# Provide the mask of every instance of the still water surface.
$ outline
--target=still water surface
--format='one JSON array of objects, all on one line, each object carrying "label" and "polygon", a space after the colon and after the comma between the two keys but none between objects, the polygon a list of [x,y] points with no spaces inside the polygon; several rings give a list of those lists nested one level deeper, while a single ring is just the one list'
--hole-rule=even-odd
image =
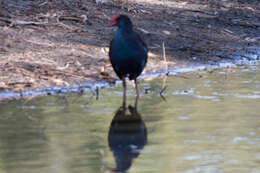
[{"label": "still water surface", "polygon": [[17,101],[0,106],[0,173],[86,173],[95,173],[122,172],[126,170],[131,173],[260,173],[260,65],[250,65],[229,70],[223,69],[214,71],[210,73],[205,71],[182,75],[178,77],[168,77],[166,84],[167,88],[164,93],[165,101],[159,94],[164,80],[141,81],[140,85],[142,92],[137,111],[133,106],[135,102],[134,87],[128,86],[127,106],[124,110],[121,106],[121,87],[100,90],[99,98],[97,101],[91,92],[80,95],[71,93],[59,96],[52,96],[35,98],[29,101]]}]

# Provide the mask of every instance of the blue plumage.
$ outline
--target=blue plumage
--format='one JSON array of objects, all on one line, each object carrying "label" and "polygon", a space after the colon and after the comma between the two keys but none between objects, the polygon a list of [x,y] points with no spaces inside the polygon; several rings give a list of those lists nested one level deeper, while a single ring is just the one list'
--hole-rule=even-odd
[{"label": "blue plumage", "polygon": [[110,26],[117,26],[118,28],[113,39],[110,44],[109,55],[110,60],[113,68],[118,77],[123,81],[123,86],[124,90],[123,95],[123,104],[125,103],[126,97],[126,85],[125,78],[127,77],[131,80],[135,80],[135,84],[137,99],[139,96],[139,92],[137,84],[137,78],[142,72],[147,62],[148,54],[148,50],[146,45],[139,36],[133,29],[132,23],[130,19],[125,15],[117,15],[110,21]]},{"label": "blue plumage", "polygon": [[110,46],[109,54],[110,60],[114,70],[119,78],[121,79],[124,77],[129,77],[130,80],[135,80],[142,72],[146,64],[148,55],[147,57],[148,50],[146,44],[142,41],[140,37],[133,29],[131,20],[126,16],[124,15],[120,15],[117,20],[116,23],[118,27],[113,40],[111,41]]}]

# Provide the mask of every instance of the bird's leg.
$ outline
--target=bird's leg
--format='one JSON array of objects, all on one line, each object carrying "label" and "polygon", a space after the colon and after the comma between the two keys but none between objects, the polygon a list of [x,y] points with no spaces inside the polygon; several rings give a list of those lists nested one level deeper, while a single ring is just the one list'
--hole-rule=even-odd
[{"label": "bird's leg", "polygon": [[136,78],[134,79],[136,92],[136,96],[135,107],[137,111],[138,102],[139,98],[139,92],[137,79]]},{"label": "bird's leg", "polygon": [[134,79],[136,92],[136,97],[139,98],[139,92],[137,79]]},{"label": "bird's leg", "polygon": [[135,105],[135,109],[137,110],[139,98],[139,96],[136,96]]},{"label": "bird's leg", "polygon": [[123,87],[123,107],[125,107],[126,103],[126,81],[125,77],[122,77]]}]

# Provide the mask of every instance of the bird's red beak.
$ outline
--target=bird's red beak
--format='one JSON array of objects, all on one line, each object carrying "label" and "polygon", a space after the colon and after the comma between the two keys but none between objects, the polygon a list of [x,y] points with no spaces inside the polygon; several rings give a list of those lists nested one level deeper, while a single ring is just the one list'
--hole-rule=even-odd
[{"label": "bird's red beak", "polygon": [[111,20],[108,26],[111,27],[116,26],[117,25],[117,21],[115,20]]},{"label": "bird's red beak", "polygon": [[115,26],[117,25],[117,21],[120,16],[120,14],[116,15],[115,15],[110,22],[108,26],[110,27]]}]

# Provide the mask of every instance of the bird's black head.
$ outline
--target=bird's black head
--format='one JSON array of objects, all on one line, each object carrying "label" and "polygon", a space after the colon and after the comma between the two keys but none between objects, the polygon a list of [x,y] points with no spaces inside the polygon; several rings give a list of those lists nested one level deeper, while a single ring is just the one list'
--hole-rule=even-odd
[{"label": "bird's black head", "polygon": [[119,14],[115,16],[114,16],[111,21],[110,20],[109,26],[118,26],[119,28],[126,27],[132,28],[132,23],[129,17],[125,15],[121,15]]}]

